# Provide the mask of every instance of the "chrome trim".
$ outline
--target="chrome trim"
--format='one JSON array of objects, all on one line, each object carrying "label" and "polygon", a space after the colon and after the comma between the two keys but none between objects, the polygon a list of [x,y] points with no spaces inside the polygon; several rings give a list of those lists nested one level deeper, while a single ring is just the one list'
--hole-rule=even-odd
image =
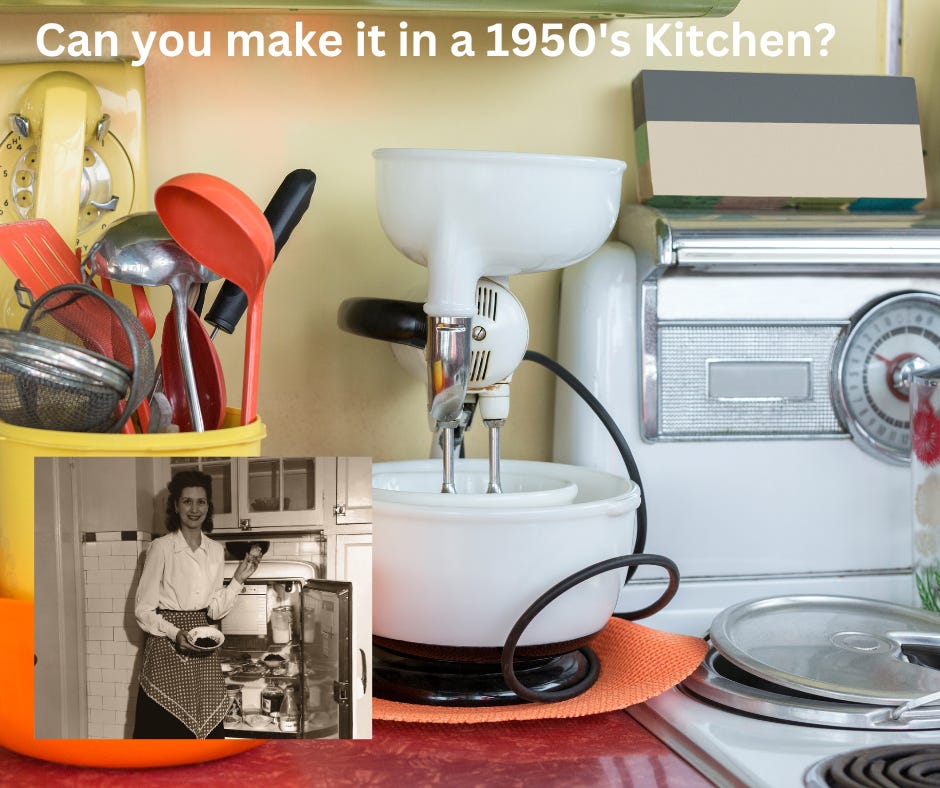
[{"label": "chrome trim", "polygon": [[639,314],[640,318],[639,339],[641,427],[641,437],[648,442],[656,440],[660,431],[659,418],[660,393],[659,388],[659,340],[657,312],[658,298],[658,276],[652,276],[641,283],[639,297]]},{"label": "chrome trim", "polygon": [[458,427],[464,400],[466,396],[471,357],[471,340],[472,318],[437,316],[428,315],[427,320],[427,336],[426,355],[428,374],[428,412],[437,427]]},{"label": "chrome trim", "polygon": [[[879,577],[890,576],[911,576],[912,567],[899,567],[901,568],[857,569],[843,569],[830,571],[808,572],[790,572],[755,574],[723,575],[699,575],[683,574],[682,581],[684,586],[697,583],[710,583],[726,581],[740,582],[803,580],[833,579],[875,576]],[[635,576],[630,582],[629,587],[640,585],[652,586],[657,585],[666,585],[666,581],[659,577],[647,577]]]},{"label": "chrome trim", "polygon": [[[846,335],[874,305],[899,292],[926,292],[940,289],[940,216],[912,212],[799,211],[795,209],[749,213],[656,208],[632,205],[622,209],[617,235],[637,253],[640,432],[643,441],[713,441],[853,438],[868,455],[902,466],[909,461],[893,450],[884,450],[850,417],[839,385]],[[661,435],[664,418],[662,364],[659,348],[665,326],[788,326],[793,328],[831,326],[838,335],[833,343],[829,385],[833,418],[844,431],[805,434],[751,433],[736,435]],[[764,315],[751,320],[748,311]]]},{"label": "chrome trim", "polygon": [[[783,432],[699,433],[674,434],[662,432],[662,415],[663,411],[660,373],[661,361],[659,351],[660,330],[664,328],[786,328],[790,329],[813,328],[843,328],[849,322],[841,320],[763,320],[759,319],[699,320],[656,320],[653,300],[658,294],[653,283],[644,282],[642,286],[643,318],[640,328],[643,344],[641,380],[642,426],[642,438],[648,442],[695,442],[815,439],[841,439],[849,436],[846,432],[833,430],[822,432]],[[738,398],[720,401],[737,402],[814,402],[812,395],[806,399],[760,398]],[[804,358],[794,359],[772,359],[778,361],[808,361]],[[655,414],[655,421],[648,420],[648,414]],[[838,417],[833,408],[833,416]]]}]

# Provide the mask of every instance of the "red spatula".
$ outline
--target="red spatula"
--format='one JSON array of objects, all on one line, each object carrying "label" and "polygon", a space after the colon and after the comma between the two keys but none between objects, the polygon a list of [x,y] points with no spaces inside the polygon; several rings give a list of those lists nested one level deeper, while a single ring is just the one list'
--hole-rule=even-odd
[{"label": "red spatula", "polygon": [[[73,251],[51,223],[41,218],[0,225],[0,258],[29,291],[34,299],[38,298],[48,290],[63,284],[74,284],[83,282],[82,264],[79,250]],[[155,320],[143,287],[135,286],[132,291],[138,317],[151,338],[155,332]]]},{"label": "red spatula", "polygon": [[20,281],[28,288],[33,297],[37,298],[51,288],[64,284],[82,283],[81,264],[79,258],[49,221],[43,219],[33,219],[0,225],[0,258]]}]

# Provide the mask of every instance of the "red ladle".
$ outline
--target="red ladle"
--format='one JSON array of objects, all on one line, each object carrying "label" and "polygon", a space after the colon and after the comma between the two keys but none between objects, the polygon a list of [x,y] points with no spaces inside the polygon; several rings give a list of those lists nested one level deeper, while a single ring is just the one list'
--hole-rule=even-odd
[{"label": "red ladle", "polygon": [[248,300],[241,414],[241,425],[250,424],[257,417],[257,393],[259,377],[263,296],[264,285],[274,259],[274,240],[271,228],[261,209],[245,194],[232,184],[218,177],[203,173],[188,173],[172,178],[157,189],[154,197],[155,209],[171,236],[196,261],[240,287]]},{"label": "red ladle", "polygon": [[[204,428],[209,430],[220,429],[225,416],[226,402],[226,392],[222,368],[215,346],[211,340],[202,321],[190,307],[187,311],[187,334],[194,375],[198,383],[198,401]],[[164,392],[172,407],[173,421],[182,432],[193,431],[194,427],[186,394],[186,387],[181,366],[178,361],[179,340],[176,321],[169,318],[165,323],[161,344],[161,364]]]}]

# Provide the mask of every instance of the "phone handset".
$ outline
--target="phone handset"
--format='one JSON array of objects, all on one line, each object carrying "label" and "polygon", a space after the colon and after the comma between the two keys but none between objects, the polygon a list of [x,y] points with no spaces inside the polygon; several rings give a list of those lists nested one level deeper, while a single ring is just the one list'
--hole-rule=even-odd
[{"label": "phone handset", "polygon": [[18,112],[10,117],[11,124],[24,140],[34,143],[35,161],[25,162],[34,166],[31,174],[25,168],[18,173],[21,181],[32,180],[31,200],[33,204],[32,215],[47,219],[72,246],[77,242],[86,158],[86,145],[93,140],[104,138],[110,120],[102,112],[102,101],[97,89],[85,78],[69,71],[56,71],[45,74],[33,81],[25,93]]},{"label": "phone handset", "polygon": [[95,85],[85,77],[72,71],[52,71],[39,76],[30,83],[17,106],[17,111],[9,116],[11,132],[0,144],[0,223],[32,218],[47,218],[70,245],[86,249],[110,223],[131,210],[135,192],[134,168],[125,149],[110,130],[111,118],[102,108],[102,97]]}]

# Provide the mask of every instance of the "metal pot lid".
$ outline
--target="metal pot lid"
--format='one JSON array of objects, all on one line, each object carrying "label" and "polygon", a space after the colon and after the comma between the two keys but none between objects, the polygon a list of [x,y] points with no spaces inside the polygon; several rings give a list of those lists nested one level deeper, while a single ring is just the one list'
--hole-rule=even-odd
[{"label": "metal pot lid", "polygon": [[852,702],[898,706],[900,716],[918,707],[940,704],[940,670],[929,665],[940,665],[940,616],[922,610],[862,598],[810,595],[777,597],[751,601],[728,608],[716,617],[709,632],[713,647],[730,662],[753,675],[798,692]]},{"label": "metal pot lid", "polygon": [[731,711],[794,724],[858,730],[940,730],[940,706],[926,706],[910,710],[902,715],[894,715],[895,708],[891,706],[850,702],[805,693],[776,685],[733,665],[712,648],[698,667],[680,686],[684,692],[726,708]]}]

